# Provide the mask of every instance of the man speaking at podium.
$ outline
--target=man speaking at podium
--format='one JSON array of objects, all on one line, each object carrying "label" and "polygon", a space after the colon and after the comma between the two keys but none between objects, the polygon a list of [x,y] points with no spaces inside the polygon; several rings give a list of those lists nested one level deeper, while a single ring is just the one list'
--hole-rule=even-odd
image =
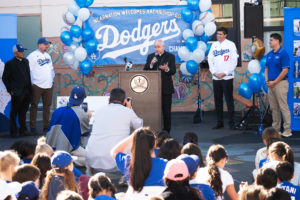
[{"label": "man speaking at podium", "polygon": [[159,39],[154,42],[154,46],[155,52],[147,56],[147,61],[144,67],[144,70],[160,70],[161,72],[161,79],[162,87],[161,85],[162,95],[162,102],[163,124],[163,130],[167,130],[170,134],[171,124],[171,113],[172,95],[174,92],[174,88],[173,84],[172,77],[176,72],[175,57],[174,55],[170,53],[165,51],[165,46],[163,40]]}]

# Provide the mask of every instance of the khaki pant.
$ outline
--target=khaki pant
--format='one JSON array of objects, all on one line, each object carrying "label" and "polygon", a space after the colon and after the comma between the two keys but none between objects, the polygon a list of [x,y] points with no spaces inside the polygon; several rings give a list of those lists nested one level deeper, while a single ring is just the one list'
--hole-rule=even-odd
[{"label": "khaki pant", "polygon": [[38,104],[40,100],[41,96],[42,97],[43,109],[43,128],[48,130],[50,113],[50,109],[52,102],[52,96],[53,86],[52,88],[44,89],[37,86],[33,84],[32,87],[32,99],[30,111],[30,128],[36,128],[36,124],[37,112]]},{"label": "khaki pant", "polygon": [[280,113],[282,114],[284,122],[284,131],[289,132],[291,132],[290,125],[291,127],[291,120],[290,111],[287,102],[287,95],[289,87],[289,84],[287,80],[283,80],[276,84],[274,88],[268,88],[268,97],[270,105],[270,107],[272,111],[272,116],[273,120],[272,127],[273,127],[278,131],[280,131],[281,121],[281,117]]}]

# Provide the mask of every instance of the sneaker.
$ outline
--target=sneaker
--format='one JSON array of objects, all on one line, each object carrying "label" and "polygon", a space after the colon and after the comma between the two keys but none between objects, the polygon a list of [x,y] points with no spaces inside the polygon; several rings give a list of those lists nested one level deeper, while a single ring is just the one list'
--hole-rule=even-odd
[{"label": "sneaker", "polygon": [[284,131],[281,135],[284,137],[288,137],[292,136],[292,133],[289,131]]}]

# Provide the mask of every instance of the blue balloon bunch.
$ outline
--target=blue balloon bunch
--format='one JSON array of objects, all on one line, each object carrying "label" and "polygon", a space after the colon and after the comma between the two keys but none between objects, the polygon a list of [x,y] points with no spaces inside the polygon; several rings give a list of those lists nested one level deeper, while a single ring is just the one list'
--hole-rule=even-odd
[{"label": "blue balloon bunch", "polygon": [[249,82],[247,83],[242,83],[239,87],[239,94],[243,97],[249,99],[251,99],[253,93],[258,93],[262,90],[266,93],[268,92],[268,88],[265,82],[265,72],[264,74],[266,63],[266,56],[264,56],[260,61],[259,63],[260,67],[260,72],[258,73],[252,73],[249,78]]},{"label": "blue balloon bunch", "polygon": [[64,57],[64,62],[74,69],[77,70],[80,65],[80,71],[85,75],[89,74],[92,69],[92,63],[88,60],[87,55],[89,55],[97,52],[97,42],[94,38],[94,33],[90,27],[86,26],[84,28],[78,25],[74,25],[77,20],[81,20],[82,23],[89,19],[90,13],[88,7],[93,4],[94,0],[75,0],[70,2],[68,9],[63,13],[63,20],[70,28],[66,27],[60,36],[62,42],[68,47],[68,51],[64,54],[63,59]]},{"label": "blue balloon bunch", "polygon": [[185,46],[181,47],[178,51],[179,58],[184,62],[181,66],[181,71],[183,75],[187,76],[191,76],[197,73],[198,69],[198,65],[205,59],[205,56],[207,56],[211,46],[208,42],[216,31],[215,18],[210,9],[211,5],[211,0],[187,0],[187,7],[181,11],[181,16],[183,20],[187,23],[189,23],[191,28],[183,31],[183,37],[185,41]]}]

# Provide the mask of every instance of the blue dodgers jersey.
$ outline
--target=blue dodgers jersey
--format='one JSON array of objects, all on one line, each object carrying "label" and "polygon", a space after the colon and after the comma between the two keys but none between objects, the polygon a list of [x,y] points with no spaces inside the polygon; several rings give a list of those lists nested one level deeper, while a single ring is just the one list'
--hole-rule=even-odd
[{"label": "blue dodgers jersey", "polygon": [[278,187],[286,191],[290,194],[292,200],[300,200],[300,187],[298,186],[296,186],[288,181],[285,181],[283,182],[276,187]]}]

